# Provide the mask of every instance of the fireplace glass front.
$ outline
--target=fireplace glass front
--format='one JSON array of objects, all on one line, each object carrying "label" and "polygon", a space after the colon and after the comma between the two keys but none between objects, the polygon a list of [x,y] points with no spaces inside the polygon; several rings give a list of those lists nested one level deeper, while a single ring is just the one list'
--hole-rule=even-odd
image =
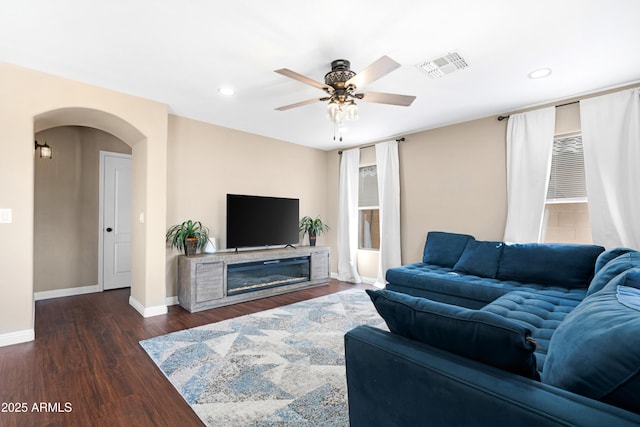
[{"label": "fireplace glass front", "polygon": [[299,257],[261,261],[232,264],[227,265],[227,295],[233,295],[297,283],[305,282],[310,280],[310,256]]}]

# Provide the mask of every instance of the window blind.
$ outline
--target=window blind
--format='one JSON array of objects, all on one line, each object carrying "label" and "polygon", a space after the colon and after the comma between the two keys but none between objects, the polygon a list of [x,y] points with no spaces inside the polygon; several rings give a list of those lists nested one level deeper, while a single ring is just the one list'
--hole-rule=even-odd
[{"label": "window blind", "polygon": [[582,140],[582,136],[578,134],[569,136],[557,137],[554,141],[549,185],[547,191],[547,201],[561,201],[564,199],[586,199],[587,195],[584,165],[584,158]]}]

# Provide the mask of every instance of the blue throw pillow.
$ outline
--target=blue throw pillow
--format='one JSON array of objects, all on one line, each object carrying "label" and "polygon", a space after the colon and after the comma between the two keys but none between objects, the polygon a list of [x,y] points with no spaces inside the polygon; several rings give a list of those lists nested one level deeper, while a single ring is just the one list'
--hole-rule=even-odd
[{"label": "blue throw pillow", "polygon": [[613,278],[631,268],[636,267],[640,267],[640,252],[634,251],[630,251],[617,257],[603,265],[597,272],[592,280],[587,292],[588,296],[600,290],[612,280]]},{"label": "blue throw pillow", "polygon": [[629,248],[622,247],[618,247],[613,249],[607,250],[601,253],[598,257],[596,261],[595,268],[595,274],[597,274],[601,268],[605,266],[608,262],[624,254],[631,252],[637,252],[636,250]]},{"label": "blue throw pillow", "polygon": [[378,312],[385,321],[391,332],[508,371],[533,379],[540,379],[536,368],[535,343],[531,337],[531,331],[523,326],[510,320],[495,314],[437,302],[426,299],[386,290],[366,290]]},{"label": "blue throw pillow", "polygon": [[582,395],[639,413],[638,397],[640,396],[640,340],[638,336],[640,329],[640,310],[632,307],[640,302],[631,300],[636,293],[632,291],[640,285],[640,268],[632,268],[617,276],[606,285],[602,290],[587,297],[568,315],[556,330],[550,341],[542,375],[542,382]]},{"label": "blue throw pillow", "polygon": [[429,264],[452,268],[458,260],[463,252],[469,240],[475,239],[471,235],[443,232],[432,231],[428,233],[425,245],[423,257],[423,262]]},{"label": "blue throw pillow", "polygon": [[495,278],[503,247],[503,242],[495,242],[470,240],[467,244],[461,256],[454,266],[454,270],[462,273],[489,278]]},{"label": "blue throw pillow", "polygon": [[496,277],[501,280],[513,280],[526,283],[532,283],[559,286],[566,288],[587,288],[593,276],[596,259],[604,251],[603,247],[594,245],[529,243],[527,244],[505,244]]}]

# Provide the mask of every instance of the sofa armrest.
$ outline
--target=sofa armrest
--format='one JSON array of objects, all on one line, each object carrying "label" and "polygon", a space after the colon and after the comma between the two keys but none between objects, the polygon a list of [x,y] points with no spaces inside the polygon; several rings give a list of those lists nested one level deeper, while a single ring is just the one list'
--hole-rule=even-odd
[{"label": "sofa armrest", "polygon": [[359,326],[345,334],[345,350],[350,422],[351,427],[430,425],[428,426],[505,426],[524,425],[547,426],[569,425],[592,426],[614,425],[619,426],[639,426],[640,415],[494,368],[472,360],[369,326]]}]

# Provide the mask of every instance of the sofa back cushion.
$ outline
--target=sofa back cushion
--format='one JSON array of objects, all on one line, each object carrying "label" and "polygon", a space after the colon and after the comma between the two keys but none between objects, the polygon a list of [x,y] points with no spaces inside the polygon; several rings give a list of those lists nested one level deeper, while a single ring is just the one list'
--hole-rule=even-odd
[{"label": "sofa back cushion", "polygon": [[473,236],[462,234],[436,231],[432,231],[427,234],[427,238],[425,244],[423,258],[424,263],[437,265],[450,268],[454,266],[463,252],[469,240],[474,240]]},{"label": "sofa back cushion", "polygon": [[539,379],[534,352],[536,343],[531,339],[531,331],[520,324],[495,314],[437,302],[426,299],[386,290],[366,290],[380,315],[385,321],[391,332],[454,353],[533,379]]},{"label": "sofa back cushion", "polygon": [[479,241],[474,239],[468,241],[466,246],[458,261],[454,265],[453,270],[461,273],[473,275],[481,277],[491,278],[495,278],[503,247],[503,242]]},{"label": "sofa back cushion", "polygon": [[604,247],[593,245],[559,244],[529,243],[527,244],[505,244],[502,253],[496,277],[501,280],[513,280],[528,283],[535,283],[558,286],[566,288],[586,288],[593,276],[596,259],[604,251]]},{"label": "sofa back cushion", "polygon": [[597,271],[588,288],[587,295],[590,295],[604,288],[613,278],[629,269],[636,267],[640,267],[640,252],[631,250],[611,260],[605,264]]},{"label": "sofa back cushion", "polygon": [[639,413],[640,407],[638,400],[640,393],[640,340],[637,335],[640,330],[640,268],[636,267],[628,270],[612,279],[602,290],[587,297],[563,321],[552,336],[542,374],[542,382],[576,393]]},{"label": "sofa back cushion", "polygon": [[630,248],[620,247],[612,249],[606,250],[599,255],[596,261],[594,274],[598,275],[597,274],[600,270],[603,267],[609,262],[621,255],[631,252],[638,252],[635,250]]}]

